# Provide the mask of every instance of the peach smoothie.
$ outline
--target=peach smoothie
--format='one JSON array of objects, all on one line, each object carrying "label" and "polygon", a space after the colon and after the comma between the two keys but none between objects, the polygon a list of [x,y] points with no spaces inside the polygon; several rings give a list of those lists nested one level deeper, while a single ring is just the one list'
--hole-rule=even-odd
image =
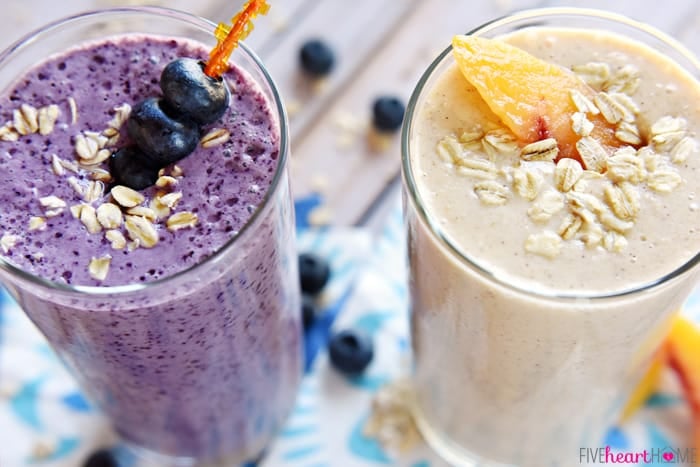
[{"label": "peach smoothie", "polygon": [[670,325],[670,320],[698,281],[700,161],[700,86],[697,69],[690,71],[645,44],[615,33],[595,30],[540,26],[520,29],[493,40],[457,35],[451,50],[418,88],[405,127],[404,169],[406,217],[408,228],[416,416],[425,438],[454,465],[578,466],[580,448],[601,446],[603,437]]}]

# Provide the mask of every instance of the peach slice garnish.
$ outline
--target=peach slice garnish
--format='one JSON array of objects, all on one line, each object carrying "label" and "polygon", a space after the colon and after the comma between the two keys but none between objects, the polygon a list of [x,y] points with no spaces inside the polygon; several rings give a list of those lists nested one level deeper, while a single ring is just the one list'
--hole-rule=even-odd
[{"label": "peach slice garnish", "polygon": [[657,390],[661,376],[668,363],[668,346],[664,343],[656,352],[653,357],[651,364],[645,375],[636,387],[627,401],[627,403],[622,412],[621,421],[626,422],[636,412],[640,409],[653,394]]},{"label": "peach slice garnish", "polygon": [[669,353],[669,365],[678,374],[693,415],[694,433],[693,441],[696,448],[700,448],[700,328],[684,318],[680,318],[675,321],[667,341],[667,345]]},{"label": "peach slice garnish", "polygon": [[[580,137],[573,131],[571,118],[577,109],[571,98],[571,91],[575,90],[592,100],[595,96],[595,91],[570,71],[551,63],[539,59],[521,49],[501,41],[457,34],[452,41],[454,56],[463,75],[476,89],[491,109],[522,143],[530,143],[551,137],[557,140],[559,148],[559,158],[566,157],[573,158],[584,164],[575,146]],[[600,115],[588,115],[588,119],[595,125],[590,136],[611,150],[623,144],[614,136],[615,128]]]},{"label": "peach slice garnish", "polygon": [[700,448],[700,328],[681,316],[674,320],[671,330],[664,343],[657,352],[647,373],[637,386],[629,398],[620,418],[624,422],[635,413],[656,390],[663,369],[668,366],[678,375],[684,390],[685,396],[690,406],[693,419],[694,432],[693,443],[696,448]]}]

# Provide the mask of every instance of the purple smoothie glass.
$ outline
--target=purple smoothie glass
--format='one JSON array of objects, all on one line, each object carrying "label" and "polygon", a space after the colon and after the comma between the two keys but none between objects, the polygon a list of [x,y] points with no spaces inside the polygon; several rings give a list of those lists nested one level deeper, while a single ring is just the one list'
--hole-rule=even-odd
[{"label": "purple smoothie glass", "polygon": [[[234,236],[209,257],[195,265],[167,277],[149,282],[106,287],[65,285],[32,275],[0,256],[0,280],[42,332],[92,400],[105,413],[122,439],[148,465],[234,465],[258,456],[280,428],[293,405],[302,373],[302,350],[300,316],[300,296],[294,230],[294,214],[287,167],[289,149],[287,119],[278,91],[259,58],[242,43],[230,59],[256,82],[269,105],[273,129],[279,130],[279,153],[274,175],[260,206]],[[214,23],[170,9],[138,7],[91,12],[53,23],[21,40],[0,55],[0,89],[7,89],[32,65],[83,42],[99,40],[118,33],[134,33],[183,38],[203,44],[208,49],[214,46]]]}]

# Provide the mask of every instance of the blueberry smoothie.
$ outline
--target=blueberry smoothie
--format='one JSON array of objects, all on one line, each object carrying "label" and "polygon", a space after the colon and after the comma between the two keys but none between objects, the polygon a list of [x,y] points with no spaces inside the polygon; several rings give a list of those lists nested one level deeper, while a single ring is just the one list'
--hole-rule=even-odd
[{"label": "blueberry smoothie", "polygon": [[[163,94],[158,82],[165,66],[181,56],[205,61],[208,47],[182,38],[128,34],[83,44],[52,56],[29,70],[0,92],[0,220],[2,266],[0,277],[126,441],[159,454],[234,463],[257,455],[279,427],[291,407],[301,374],[298,282],[294,249],[292,206],[284,162],[279,112],[256,79],[234,61],[222,78],[230,94],[230,104],[215,122],[197,126],[196,147],[190,155],[144,175],[138,160],[128,161],[114,174],[114,154],[132,149],[136,143],[127,123],[134,105]],[[128,188],[118,178],[153,178],[148,187]]]}]

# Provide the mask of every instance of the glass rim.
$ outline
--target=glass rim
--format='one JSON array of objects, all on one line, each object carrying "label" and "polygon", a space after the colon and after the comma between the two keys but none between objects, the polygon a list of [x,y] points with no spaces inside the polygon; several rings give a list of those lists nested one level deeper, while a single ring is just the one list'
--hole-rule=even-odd
[{"label": "glass rim", "polygon": [[[541,299],[566,300],[600,300],[627,296],[654,289],[673,280],[691,270],[700,263],[700,251],[674,270],[648,282],[635,286],[604,293],[570,292],[528,289],[528,284],[516,285],[508,278],[483,266],[460,249],[457,244],[443,233],[437,221],[427,213],[423,199],[419,192],[413,172],[410,155],[411,150],[410,137],[418,101],[425,90],[426,85],[436,70],[451,53],[453,45],[448,45],[432,62],[421,76],[412,93],[407,106],[401,134],[401,163],[403,183],[409,202],[416,210],[420,219],[428,228],[429,234],[437,239],[440,246],[444,249],[464,267],[468,268],[484,279],[514,292]],[[530,9],[509,14],[485,23],[469,31],[467,35],[481,35],[503,26],[525,20],[534,20],[562,16],[567,16],[610,21],[625,26],[630,27],[647,34],[669,46],[690,62],[695,69],[700,72],[700,60],[681,43],[665,33],[647,24],[629,18],[620,14],[588,8],[564,7]]]},{"label": "glass rim", "polygon": [[[259,224],[262,215],[277,192],[284,177],[289,151],[288,124],[286,111],[278,88],[261,59],[243,41],[238,46],[257,67],[264,79],[263,85],[267,85],[272,95],[271,111],[277,113],[279,128],[279,150],[277,166],[269,187],[260,204],[237,233],[205,259],[187,268],[162,278],[150,282],[111,286],[98,286],[72,285],[47,279],[26,271],[0,255],[0,269],[23,280],[47,289],[90,297],[124,295],[160,287],[175,280],[194,274],[205,266],[215,262],[224,254],[234,248],[246,237],[252,226]],[[176,20],[184,25],[189,25],[204,30],[209,30],[214,38],[215,23],[205,18],[173,8],[150,6],[134,6],[97,9],[84,12],[52,21],[28,33],[0,52],[0,71],[4,63],[25,46],[49,34],[54,30],[70,24],[92,19],[101,19],[111,15],[138,14]]]}]

